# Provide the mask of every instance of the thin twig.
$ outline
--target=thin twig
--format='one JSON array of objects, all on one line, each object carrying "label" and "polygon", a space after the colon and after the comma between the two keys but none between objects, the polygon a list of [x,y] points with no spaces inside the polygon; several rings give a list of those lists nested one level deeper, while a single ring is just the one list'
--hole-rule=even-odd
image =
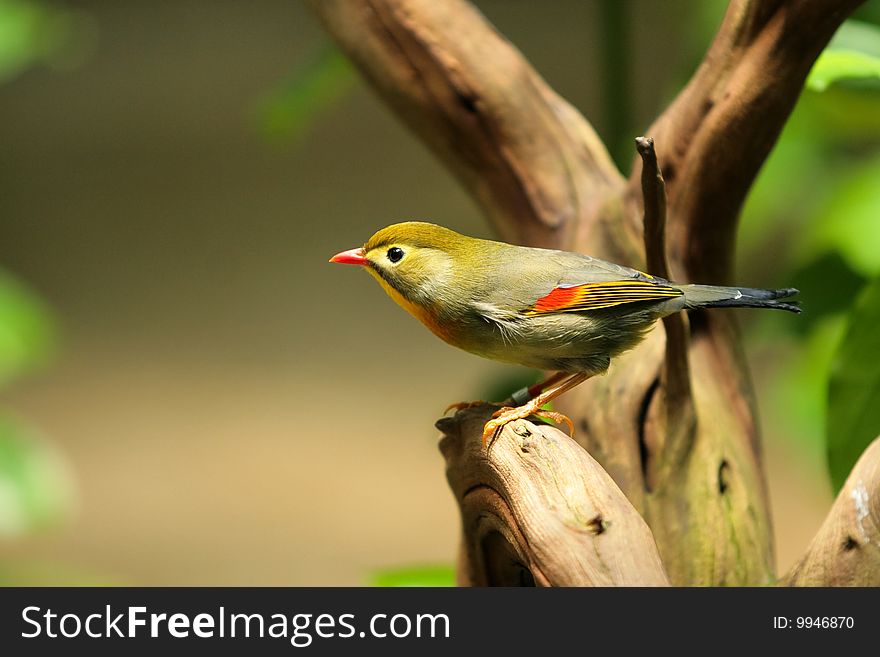
[{"label": "thin twig", "polygon": [[[646,470],[646,485],[650,490],[661,484],[674,467],[683,463],[689,453],[695,435],[696,421],[691,388],[688,358],[688,330],[685,317],[681,312],[663,318],[666,335],[665,357],[661,377],[662,390],[665,398],[665,427],[660,431],[664,439],[662,444],[653,446],[656,454],[647,456],[651,459]],[[670,276],[666,253],[665,227],[666,223],[666,187],[656,154],[653,138],[637,137],[636,142],[637,150],[642,159],[641,185],[644,202],[644,238],[647,269],[652,274],[668,280]],[[657,466],[651,467],[650,462],[655,462]]]}]

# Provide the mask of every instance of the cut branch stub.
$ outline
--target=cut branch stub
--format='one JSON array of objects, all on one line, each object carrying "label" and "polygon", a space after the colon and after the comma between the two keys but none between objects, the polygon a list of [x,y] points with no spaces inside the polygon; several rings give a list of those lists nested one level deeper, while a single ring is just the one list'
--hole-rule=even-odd
[{"label": "cut branch stub", "polygon": [[865,451],[856,464],[833,505],[826,519],[804,555],[782,580],[782,584],[796,586],[880,586],[880,436]]},{"label": "cut branch stub", "polygon": [[587,452],[558,429],[521,420],[506,425],[487,449],[481,441],[482,428],[496,407],[484,405],[459,411],[455,416],[441,419],[436,425],[444,434],[439,445],[447,463],[447,477],[459,505],[462,518],[464,543],[459,565],[461,581],[477,585],[606,586],[610,585],[651,586],[668,584],[650,529],[611,478]]},{"label": "cut branch stub", "polygon": [[[666,355],[664,359],[659,392],[663,395],[662,404],[653,406],[648,410],[663,408],[663,418],[651,418],[660,424],[660,429],[651,435],[663,437],[662,444],[651,446],[651,462],[645,467],[645,484],[648,490],[654,489],[676,469],[682,467],[690,453],[696,429],[696,417],[691,389],[690,370],[688,366],[688,325],[684,313],[676,313],[663,318],[663,326],[666,330]],[[642,159],[642,194],[645,209],[644,220],[645,259],[649,273],[670,280],[669,266],[666,260],[666,187],[654,147],[654,140],[649,137],[637,137],[636,146]]]},{"label": "cut branch stub", "polygon": [[665,231],[666,227],[666,210],[667,198],[665,184],[657,157],[653,139],[641,136],[635,140],[638,153],[642,159],[641,176],[641,186],[644,208],[643,227],[647,272],[671,281],[667,259]]},{"label": "cut branch stub", "polygon": [[[695,434],[696,420],[692,396],[688,360],[688,332],[687,319],[683,313],[676,313],[663,318],[666,337],[665,354],[659,385],[661,403],[651,405],[647,410],[656,414],[648,420],[658,426],[649,435],[660,439],[657,444],[647,445],[645,457],[650,461],[644,465],[646,489],[653,490],[677,468],[682,466],[689,455]],[[667,259],[665,233],[666,219],[666,188],[655,150],[654,139],[639,136],[635,142],[642,161],[641,183],[644,211],[644,241],[648,273],[671,280]]]}]

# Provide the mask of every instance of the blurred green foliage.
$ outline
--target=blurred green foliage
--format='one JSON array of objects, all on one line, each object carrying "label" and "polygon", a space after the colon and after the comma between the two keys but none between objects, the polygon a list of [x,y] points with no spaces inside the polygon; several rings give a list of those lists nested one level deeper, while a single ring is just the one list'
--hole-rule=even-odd
[{"label": "blurred green foliage", "polygon": [[449,565],[429,565],[389,569],[376,572],[371,577],[370,583],[374,586],[385,587],[454,587],[456,581],[454,568]]},{"label": "blurred green foliage", "polygon": [[319,118],[345,96],[355,85],[357,78],[352,67],[342,53],[327,42],[313,54],[311,58],[297,67],[289,78],[267,94],[258,105],[259,124],[264,134],[273,142],[297,144]]},{"label": "blurred green foliage", "polygon": [[541,371],[521,368],[517,368],[487,380],[481,387],[480,400],[499,402],[506,399],[519,390],[523,388],[540,382],[545,376]]},{"label": "blurred green foliage", "polygon": [[808,77],[806,85],[808,89],[820,92],[825,91],[832,83],[857,80],[871,80],[876,85],[880,85],[880,29],[869,23],[851,20],[843,24],[827,48],[819,56]]},{"label": "blurred green foliage", "polygon": [[[880,295],[873,293],[880,271],[880,37],[877,24],[847,20],[812,70],[802,97],[750,195],[743,213],[740,238],[741,259],[755,272],[767,268],[766,278],[793,284],[800,289],[805,313],[797,318],[765,316],[756,319],[764,346],[780,354],[782,365],[771,372],[773,396],[763,407],[808,452],[818,458],[826,455],[833,487],[839,488],[865,446],[880,433],[880,414],[867,410],[878,404],[876,386],[880,371],[880,343],[871,340],[871,319],[880,309]],[[880,16],[862,14],[862,20],[880,20]]]},{"label": "blurred green foliage", "polygon": [[[52,523],[66,512],[72,498],[71,478],[63,460],[52,445],[37,435],[37,431],[0,408],[0,538],[15,537]],[[54,351],[54,331],[49,312],[43,303],[32,293],[6,273],[0,271],[0,389],[20,377],[45,365]]]},{"label": "blurred green foliage", "polygon": [[13,79],[26,69],[40,64],[58,68],[69,68],[82,62],[94,46],[95,31],[87,15],[79,11],[53,3],[31,0],[0,0],[0,84]]},{"label": "blurred green foliage", "polygon": [[880,348],[880,280],[875,280],[866,286],[849,315],[846,332],[835,354],[830,374],[828,398],[828,464],[833,483],[836,489],[842,487],[852,467],[863,451],[880,432]]},{"label": "blurred green foliage", "polygon": [[30,531],[48,526],[59,519],[68,511],[73,492],[70,475],[65,462],[55,448],[36,434],[34,429],[14,420],[7,415],[0,415],[0,539],[18,537]]},{"label": "blurred green foliage", "polygon": [[[72,495],[71,481],[67,468],[57,451],[37,434],[36,430],[16,419],[0,407],[0,538],[20,536],[30,530],[46,526],[67,511]],[[14,380],[45,365],[54,351],[54,331],[49,312],[43,303],[28,289],[5,272],[0,271],[0,389]]]},{"label": "blurred green foliage", "polygon": [[51,358],[55,342],[53,329],[48,309],[33,293],[0,269],[0,389],[6,386],[9,382],[27,372],[41,367]]},{"label": "blurred green foliage", "polygon": [[[13,417],[7,410],[0,408],[0,539],[16,538],[28,532],[52,524],[69,510],[73,496],[72,480],[66,464],[58,451],[31,426]],[[0,83],[9,82],[28,68],[41,64],[57,67],[75,64],[82,60],[86,18],[82,13],[53,4],[31,0],[0,0]],[[49,309],[33,292],[9,274],[0,269],[0,389],[47,364],[53,356],[55,343],[54,326]],[[0,581],[19,581],[3,573],[20,570],[0,563]]]},{"label": "blurred green foliage", "polygon": [[832,83],[842,80],[880,78],[880,59],[863,53],[849,50],[839,49],[824,51],[811,72],[807,82],[808,88],[815,91],[825,91]]}]

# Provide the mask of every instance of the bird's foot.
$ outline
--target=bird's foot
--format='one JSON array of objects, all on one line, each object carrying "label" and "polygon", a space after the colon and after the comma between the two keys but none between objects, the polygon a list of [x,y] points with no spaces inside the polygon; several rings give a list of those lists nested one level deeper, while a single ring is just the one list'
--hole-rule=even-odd
[{"label": "bird's foot", "polygon": [[486,404],[487,402],[479,400],[478,401],[464,402],[459,402],[450,404],[444,411],[444,415],[451,410],[459,411],[462,410],[467,409]]},{"label": "bird's foot", "polygon": [[527,418],[533,416],[551,420],[558,424],[563,423],[568,424],[570,436],[573,437],[575,432],[572,420],[564,414],[543,409],[533,401],[518,407],[504,407],[493,413],[492,417],[484,426],[482,439],[485,446],[505,425],[515,420]]}]

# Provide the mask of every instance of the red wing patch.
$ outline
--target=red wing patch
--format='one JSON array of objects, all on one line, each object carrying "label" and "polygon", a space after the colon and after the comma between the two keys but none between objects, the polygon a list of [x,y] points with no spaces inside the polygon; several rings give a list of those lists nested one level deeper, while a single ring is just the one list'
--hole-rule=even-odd
[{"label": "red wing patch", "polygon": [[559,286],[543,297],[537,300],[534,305],[526,311],[526,315],[566,312],[578,312],[611,307],[622,304],[650,301],[658,301],[681,296],[682,292],[676,288],[645,281],[634,280],[591,283],[572,286]]}]

